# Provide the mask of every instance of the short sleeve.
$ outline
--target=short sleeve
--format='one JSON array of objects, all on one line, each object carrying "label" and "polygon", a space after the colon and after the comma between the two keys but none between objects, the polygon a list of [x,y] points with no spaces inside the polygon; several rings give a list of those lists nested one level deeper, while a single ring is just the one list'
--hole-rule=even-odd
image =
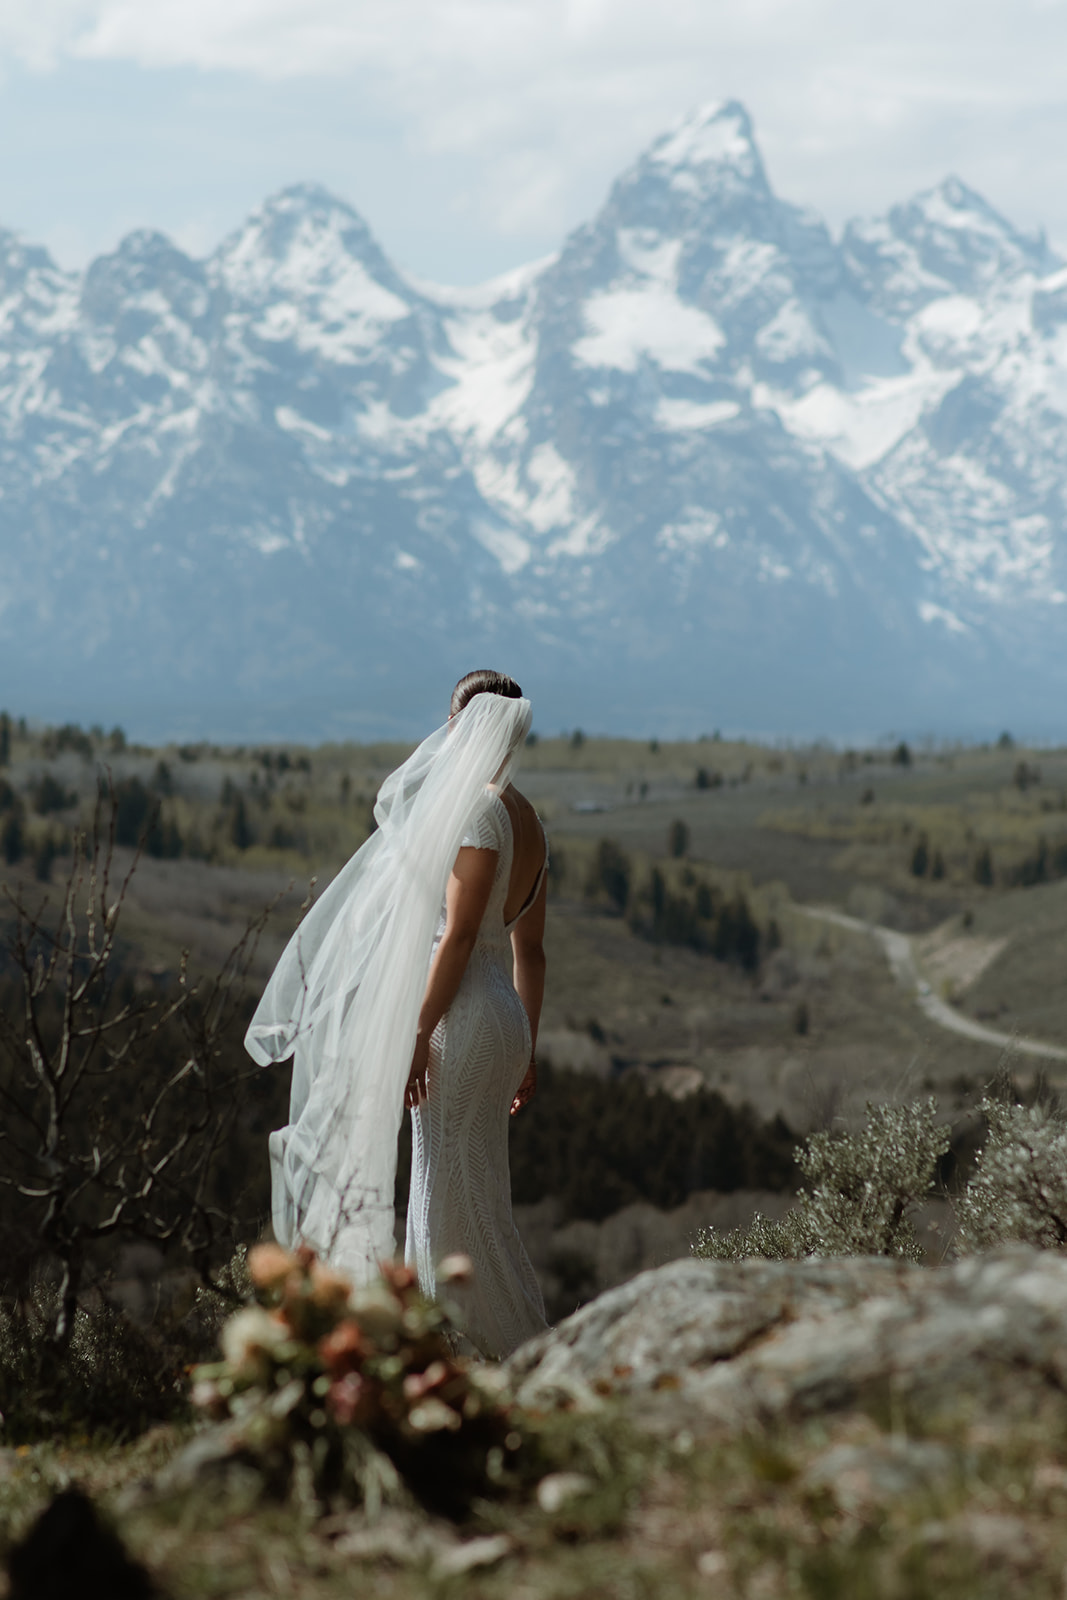
[{"label": "short sleeve", "polygon": [[494,797],[473,816],[461,841],[461,848],[474,848],[501,851],[502,843],[498,807],[501,803]]}]

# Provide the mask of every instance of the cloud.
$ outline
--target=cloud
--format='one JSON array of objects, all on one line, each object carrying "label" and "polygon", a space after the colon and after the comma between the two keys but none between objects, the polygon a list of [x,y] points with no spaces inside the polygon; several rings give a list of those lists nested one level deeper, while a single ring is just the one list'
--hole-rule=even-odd
[{"label": "cloud", "polygon": [[93,25],[101,8],[98,0],[4,0],[0,13],[0,61],[6,56],[38,70],[51,68],[74,48],[86,28]]},{"label": "cloud", "polygon": [[1067,5],[1057,0],[896,0],[892,7],[837,0],[579,0],[3,0],[0,53],[39,69],[73,63],[121,63],[146,72],[175,69],[238,77],[281,95],[318,82],[325,94],[346,92],[410,161],[449,170],[456,188],[446,204],[470,226],[539,254],[596,205],[613,176],[680,113],[710,98],[739,97],[751,108],[775,186],[786,196],[813,204],[836,223],[851,214],[876,211],[955,170],[1026,226],[1042,221],[1067,239],[1067,197],[1062,197],[1058,158],[1067,136],[1061,67],[1067,53]]}]

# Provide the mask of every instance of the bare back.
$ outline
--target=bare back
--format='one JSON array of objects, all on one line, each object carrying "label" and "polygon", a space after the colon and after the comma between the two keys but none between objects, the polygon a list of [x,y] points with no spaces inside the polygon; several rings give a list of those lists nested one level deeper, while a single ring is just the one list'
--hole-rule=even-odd
[{"label": "bare back", "polygon": [[505,924],[510,924],[524,909],[536,885],[545,861],[546,847],[542,826],[531,802],[510,784],[499,795],[508,812],[512,827],[513,847],[510,876],[504,907]]}]

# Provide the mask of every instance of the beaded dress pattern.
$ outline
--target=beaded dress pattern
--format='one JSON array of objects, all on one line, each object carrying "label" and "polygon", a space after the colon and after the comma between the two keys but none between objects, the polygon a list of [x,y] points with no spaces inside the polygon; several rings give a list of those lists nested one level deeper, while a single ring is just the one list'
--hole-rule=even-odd
[{"label": "beaded dress pattern", "polygon": [[463,845],[498,852],[494,881],[473,951],[457,994],[431,1038],[427,1096],[412,1112],[412,1174],[407,1219],[406,1260],[417,1273],[423,1293],[436,1295],[436,1265],[450,1253],[466,1253],[473,1263],[473,1282],[458,1295],[462,1331],[481,1354],[500,1360],[547,1326],[540,1286],[512,1218],[508,1133],[511,1104],[532,1058],[530,1024],[512,980],[511,931],[536,899],[547,865],[547,856],[535,886],[518,916],[507,924],[503,917],[513,855],[512,823],[504,802],[495,793],[463,839]]}]

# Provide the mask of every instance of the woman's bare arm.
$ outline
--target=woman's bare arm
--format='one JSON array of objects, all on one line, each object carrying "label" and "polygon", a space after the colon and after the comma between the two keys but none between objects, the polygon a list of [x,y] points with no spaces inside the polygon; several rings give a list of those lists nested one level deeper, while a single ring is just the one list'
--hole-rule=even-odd
[{"label": "woman's bare arm", "polygon": [[497,851],[464,846],[459,852],[446,890],[446,928],[432,962],[418,1024],[416,1042],[405,1097],[406,1107],[414,1107],[427,1094],[426,1073],[428,1064],[430,1036],[454,999],[466,970],[493,886],[497,862]]},{"label": "woman's bare arm", "polygon": [[512,931],[513,964],[513,983],[529,1018],[532,1044],[531,1061],[526,1075],[516,1094],[512,1109],[513,1114],[527,1104],[536,1089],[536,1067],[533,1052],[535,1048],[544,996],[546,960],[543,944],[547,895],[547,881],[543,880],[536,899]]}]

